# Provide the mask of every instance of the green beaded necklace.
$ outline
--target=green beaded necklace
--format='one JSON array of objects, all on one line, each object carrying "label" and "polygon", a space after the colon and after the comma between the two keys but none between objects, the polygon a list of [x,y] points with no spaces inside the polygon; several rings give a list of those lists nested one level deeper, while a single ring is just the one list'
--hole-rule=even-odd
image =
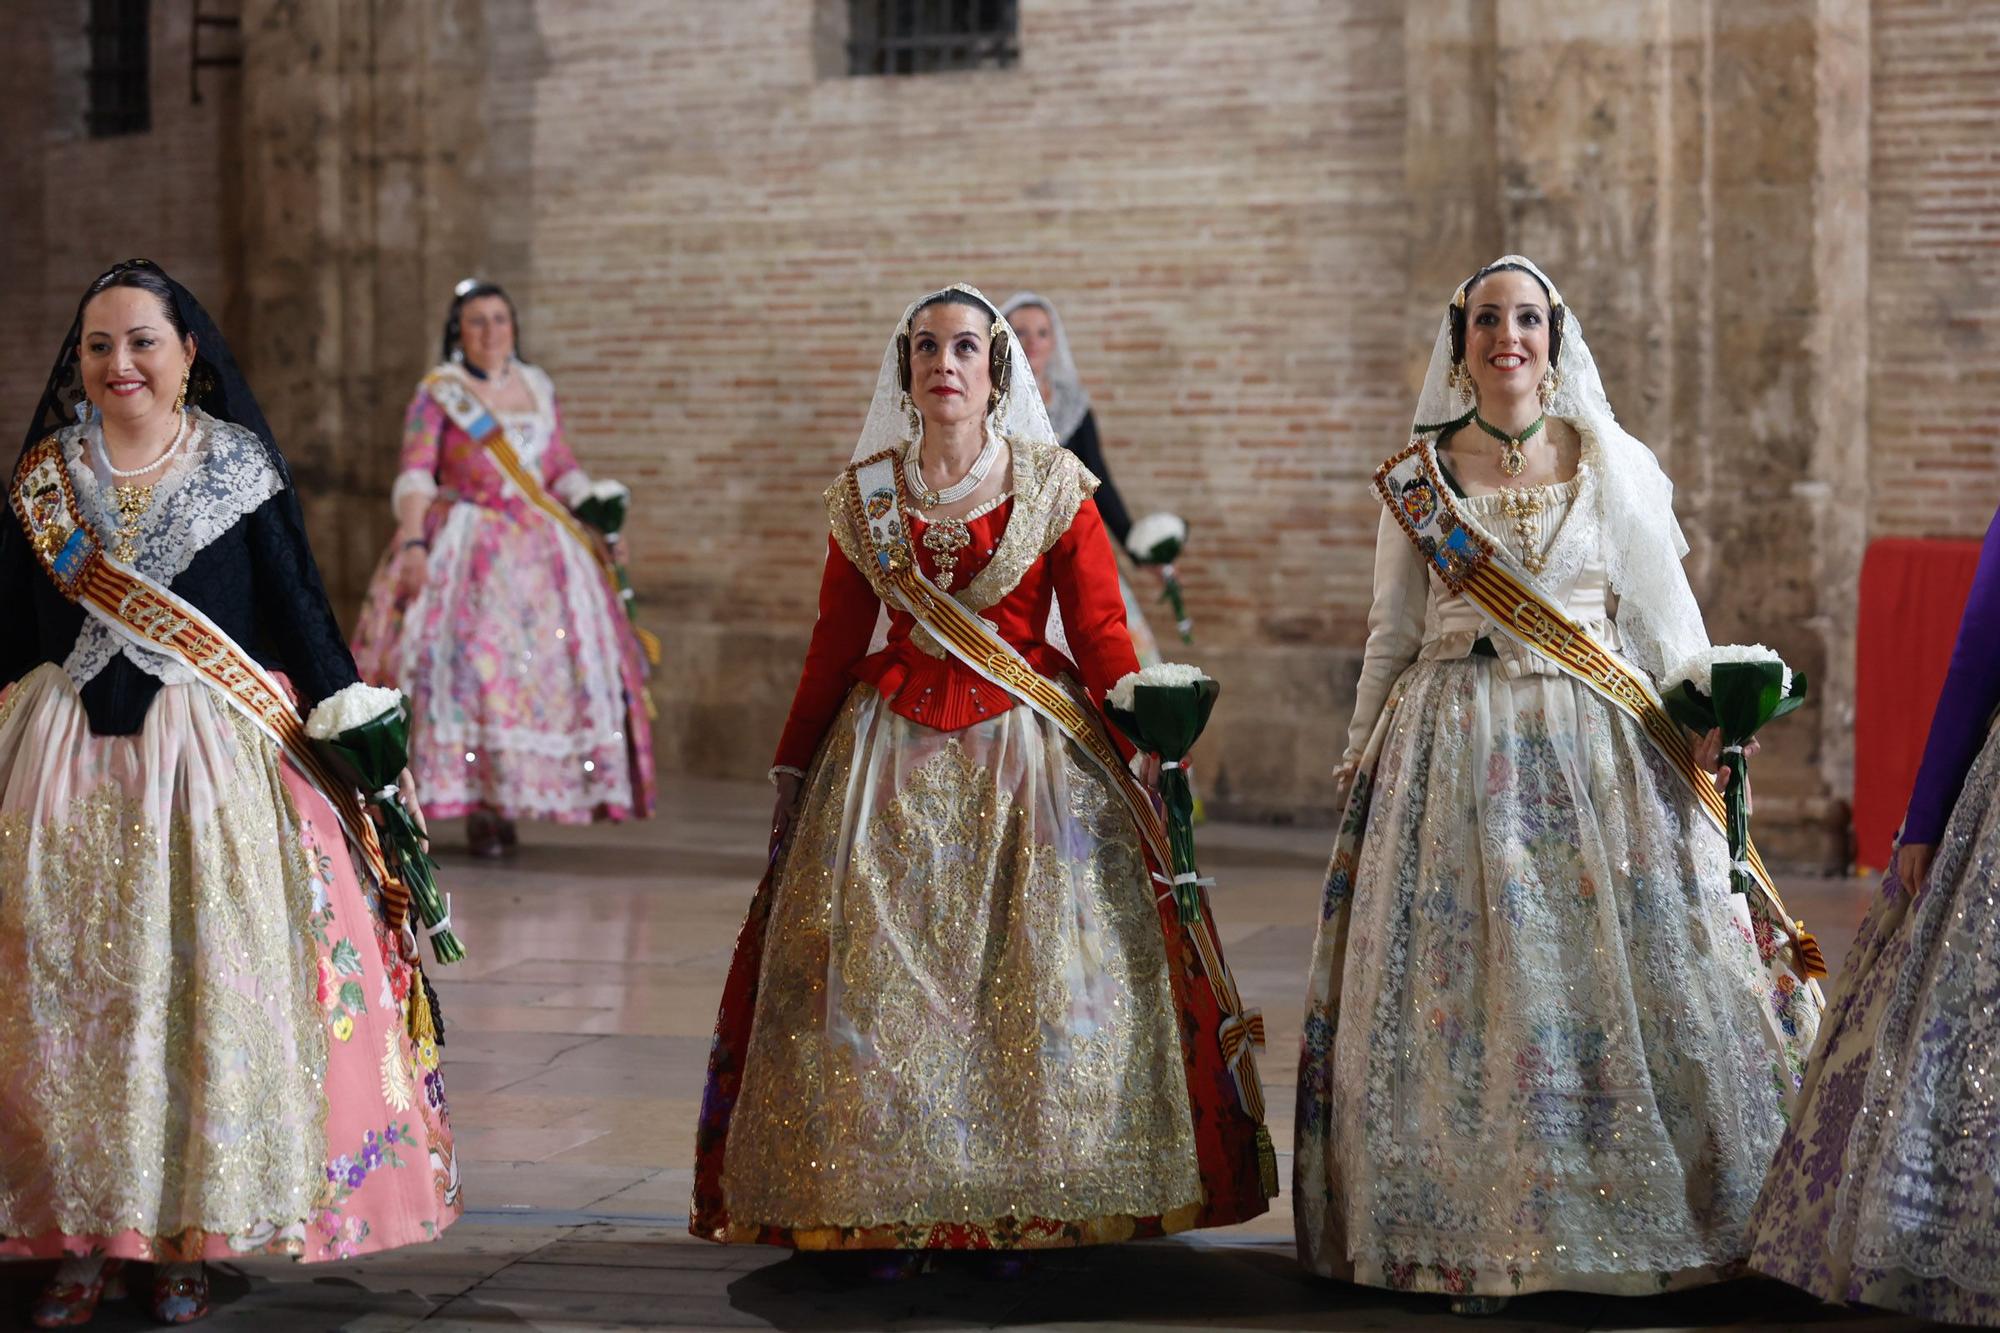
[{"label": "green beaded necklace", "polygon": [[1475,409],[1471,416],[1474,423],[1487,434],[1502,442],[1504,447],[1500,463],[1503,473],[1511,478],[1519,476],[1526,469],[1526,459],[1521,446],[1541,431],[1546,421],[1546,413],[1540,416],[1517,435],[1511,435],[1485,420]]}]

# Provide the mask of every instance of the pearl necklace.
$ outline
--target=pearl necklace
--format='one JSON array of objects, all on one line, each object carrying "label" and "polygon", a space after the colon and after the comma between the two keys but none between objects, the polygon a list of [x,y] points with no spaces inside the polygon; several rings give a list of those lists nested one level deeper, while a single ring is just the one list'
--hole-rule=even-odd
[{"label": "pearl necklace", "polygon": [[906,482],[923,507],[929,509],[954,503],[972,494],[986,478],[998,456],[999,442],[998,436],[989,431],[980,452],[965,475],[957,482],[941,489],[931,489],[924,480],[921,470],[921,440],[915,441],[905,453],[902,462]]},{"label": "pearl necklace", "polygon": [[101,433],[96,438],[102,460],[109,474],[118,478],[131,478],[154,470],[172,458],[181,446],[188,434],[191,421],[191,413],[183,409],[177,429],[171,441],[164,451],[148,463],[130,470],[120,469],[111,462],[108,447]]}]

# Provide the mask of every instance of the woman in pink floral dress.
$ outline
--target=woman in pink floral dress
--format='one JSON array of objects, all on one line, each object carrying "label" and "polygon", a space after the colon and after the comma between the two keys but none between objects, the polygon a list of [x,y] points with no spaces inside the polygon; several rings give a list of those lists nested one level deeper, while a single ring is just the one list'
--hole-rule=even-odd
[{"label": "woman in pink floral dress", "polygon": [[[445,328],[443,363],[428,375],[409,404],[392,502],[399,520],[395,539],[374,576],[353,647],[365,680],[402,688],[412,700],[414,771],[432,817],[466,817],[473,852],[497,856],[513,846],[516,818],[570,823],[645,818],[653,807],[653,772],[642,650],[601,554],[538,505],[531,489],[573,508],[594,492],[567,441],[549,376],[517,358],[515,310],[505,291],[490,283],[468,281],[456,293]],[[483,415],[496,423],[522,468],[513,476],[475,434]]]}]

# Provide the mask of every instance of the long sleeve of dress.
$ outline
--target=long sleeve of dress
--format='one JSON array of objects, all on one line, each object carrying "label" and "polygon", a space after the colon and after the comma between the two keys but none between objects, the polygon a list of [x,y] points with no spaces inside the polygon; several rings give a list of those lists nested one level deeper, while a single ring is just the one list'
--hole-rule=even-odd
[{"label": "long sleeve of dress", "polygon": [[1421,557],[1385,508],[1378,525],[1373,594],[1369,617],[1369,629],[1344,762],[1355,762],[1365,748],[1397,679],[1416,658],[1422,642],[1428,594],[1428,571]]},{"label": "long sleeve of dress", "polygon": [[1985,536],[1972,588],[1966,603],[1948,672],[1930,727],[1924,755],[1906,816],[1903,837],[1906,843],[1934,844],[1940,839],[1965,778],[1986,738],[1989,720],[2000,701],[2000,603],[2000,513],[1996,515]]},{"label": "long sleeve of dress", "polygon": [[593,483],[591,478],[580,466],[567,438],[560,401],[552,398],[553,429],[541,459],[544,486],[567,507],[573,508],[586,497]]},{"label": "long sleeve of dress", "polygon": [[307,712],[321,700],[359,679],[355,663],[328,599],[308,543],[295,491],[288,486],[245,519],[259,631],[284,667]]},{"label": "long sleeve of dress", "polygon": [[852,669],[865,656],[876,625],[880,602],[867,580],[830,537],[820,592],[818,615],[787,722],[772,766],[805,771],[853,683]]},{"label": "long sleeve of dress", "polygon": [[1047,552],[1050,577],[1062,615],[1064,631],[1090,697],[1101,706],[1104,695],[1121,677],[1140,668],[1127,627],[1116,562],[1106,541],[1104,524],[1092,499],[1084,499],[1066,532]]},{"label": "long sleeve of dress", "polygon": [[34,626],[33,586],[37,567],[18,517],[9,505],[0,526],[0,622],[10,627],[9,632],[0,636],[0,687],[15,681],[43,660]]},{"label": "long sleeve of dress", "polygon": [[440,462],[441,440],[448,420],[443,409],[421,385],[406,410],[398,464],[398,473],[391,491],[392,509],[408,494],[420,493],[428,497],[434,496],[438,489],[436,478]]},{"label": "long sleeve of dress", "polygon": [[1101,526],[1108,531],[1118,549],[1122,550],[1132,525],[1132,521],[1104,458],[1093,414],[1088,410],[1065,444],[1101,483],[1095,494],[1095,502],[1102,522]]}]

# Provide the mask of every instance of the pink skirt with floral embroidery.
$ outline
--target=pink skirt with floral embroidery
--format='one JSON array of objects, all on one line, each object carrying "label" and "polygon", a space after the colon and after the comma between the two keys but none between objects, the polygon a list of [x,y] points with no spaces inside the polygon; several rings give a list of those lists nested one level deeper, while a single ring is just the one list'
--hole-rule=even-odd
[{"label": "pink skirt with floral embroidery", "polygon": [[411,700],[412,766],[428,816],[449,819],[484,809],[506,816],[569,823],[646,818],[652,811],[654,778],[642,651],[621,602],[607,586],[592,556],[536,513],[463,502],[440,502],[431,508],[426,584],[412,601],[401,598],[395,576],[395,548],[387,552],[374,574],[352,645],[360,673],[373,684],[402,688]]},{"label": "pink skirt with floral embroidery", "polygon": [[433,1238],[462,1212],[438,1051],[407,1036],[405,1008],[413,976],[390,940],[371,887],[357,878],[332,809],[261,735],[202,685],[165,686],[137,736],[93,736],[69,678],[47,665],[21,680],[0,704],[0,1255],[104,1254],[162,1261],[286,1253],[308,1261],[335,1260]]}]

